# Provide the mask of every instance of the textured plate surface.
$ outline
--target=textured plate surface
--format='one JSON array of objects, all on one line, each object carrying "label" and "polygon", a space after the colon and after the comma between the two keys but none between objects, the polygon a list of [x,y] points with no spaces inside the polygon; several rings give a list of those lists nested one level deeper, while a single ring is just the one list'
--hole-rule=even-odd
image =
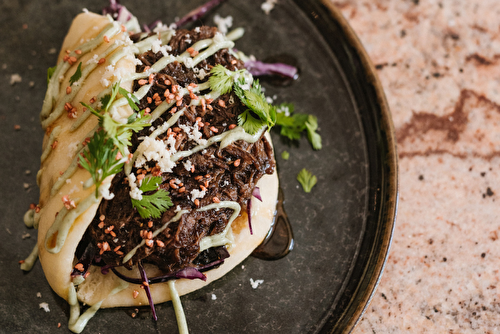
[{"label": "textured plate surface", "polygon": [[[191,333],[288,333],[347,332],[351,330],[365,308],[382,272],[392,236],[397,202],[397,166],[392,124],[382,90],[369,61],[353,32],[334,8],[320,1],[281,0],[269,16],[260,9],[261,1],[230,0],[216,10],[220,16],[234,16],[234,26],[246,27],[245,36],[237,42],[237,48],[260,59],[283,54],[295,57],[301,70],[301,77],[289,87],[266,86],[266,95],[276,97],[276,102],[294,102],[296,112],[312,113],[318,117],[324,148],[320,151],[313,151],[304,137],[298,145],[289,145],[273,133],[282,189],[285,196],[285,208],[295,231],[295,250],[283,259],[271,262],[250,258],[223,278],[203,289],[182,298]],[[0,84],[0,151],[0,316],[2,333],[54,333],[59,322],[66,329],[70,306],[52,292],[45,279],[39,262],[27,275],[19,269],[17,262],[29,254],[36,241],[36,231],[25,228],[21,218],[31,203],[38,203],[38,190],[35,180],[41,149],[42,132],[38,120],[46,86],[46,69],[55,64],[56,55],[72,19],[83,7],[99,12],[105,1],[47,1],[2,1],[0,5],[0,63],[2,80]],[[172,304],[157,305],[158,323],[151,321],[148,308],[141,309],[136,320],[131,317],[132,309],[101,310],[87,325],[86,333],[164,333],[177,331]],[[122,1],[144,24],[159,19],[170,23],[205,1],[200,0],[166,1]],[[305,194],[294,178],[303,167],[318,176],[318,183],[310,194]],[[265,280],[256,290],[250,284],[250,278]],[[280,154],[284,149],[291,153],[289,161],[282,160]],[[49,303],[50,313],[38,309],[41,302]],[[213,25],[213,14],[203,20]],[[15,73],[23,80],[17,83]]]}]

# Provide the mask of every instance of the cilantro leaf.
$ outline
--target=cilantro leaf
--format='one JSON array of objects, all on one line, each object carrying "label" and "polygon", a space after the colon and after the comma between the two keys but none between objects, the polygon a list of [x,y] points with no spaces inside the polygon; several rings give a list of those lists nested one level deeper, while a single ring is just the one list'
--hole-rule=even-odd
[{"label": "cilantro leaf", "polygon": [[235,83],[234,87],[234,91],[243,104],[244,104],[258,116],[259,116],[260,120],[270,128],[275,125],[276,119],[276,112],[270,104],[268,104],[262,90],[258,80],[255,80],[250,88],[246,90],[241,87],[245,85],[244,79],[242,78]]},{"label": "cilantro leaf", "polygon": [[128,103],[133,110],[138,111],[139,111],[139,107],[136,105],[140,103],[139,99],[133,94],[132,94],[123,88],[121,87],[119,87],[119,93],[125,97],[127,99]]},{"label": "cilantro leaf", "polygon": [[129,117],[126,124],[116,122],[107,111],[117,97],[118,92],[121,94],[127,94],[125,96],[129,102],[129,104],[133,104],[138,111],[138,108],[133,99],[137,99],[134,95],[130,94],[123,88],[119,87],[119,82],[113,86],[111,95],[104,96],[101,101],[105,110],[96,110],[89,105],[83,102],[79,102],[99,118],[100,125],[103,127],[109,137],[115,144],[121,153],[125,155],[125,148],[131,145],[130,139],[132,135],[132,131],[137,132],[150,125],[151,121],[151,115],[145,115],[145,112],[135,113]]},{"label": "cilantro leaf", "polygon": [[99,188],[104,179],[121,171],[123,167],[124,163],[116,159],[119,150],[115,146],[112,140],[109,139],[103,130],[100,130],[94,133],[88,144],[87,148],[79,158],[79,164],[90,173],[96,188],[96,199],[99,194]]},{"label": "cilantro leaf", "polygon": [[223,65],[219,64],[211,69],[210,73],[211,75],[209,79],[211,91],[218,91],[221,95],[227,93],[231,91],[234,83],[234,78],[244,73],[245,70],[240,70],[232,72],[224,67]]},{"label": "cilantro leaf", "polygon": [[47,83],[49,83],[55,71],[56,71],[57,65],[56,66],[50,67],[47,69]]},{"label": "cilantro leaf", "polygon": [[314,150],[320,150],[322,147],[322,142],[321,137],[316,131],[318,127],[317,119],[318,118],[312,115],[309,115],[307,120],[305,124],[307,132],[307,136],[309,141],[312,145]]},{"label": "cilantro leaf", "polygon": [[282,152],[281,156],[283,160],[288,160],[290,156],[289,152],[285,150],[285,151]]},{"label": "cilantro leaf", "polygon": [[303,189],[306,193],[309,193],[313,187],[317,182],[317,180],[316,176],[309,172],[307,169],[303,168],[299,173],[297,177],[297,179],[300,183],[302,185]]},{"label": "cilantro leaf", "polygon": [[252,116],[251,109],[250,111],[249,109],[242,113],[243,114],[238,115],[238,125],[243,127],[243,128],[248,134],[253,135],[258,132],[260,128],[264,125],[261,120],[256,118]]},{"label": "cilantro leaf", "polygon": [[316,116],[299,113],[293,113],[293,105],[287,104],[283,104],[277,107],[278,112],[277,114],[276,125],[281,126],[280,134],[292,140],[299,140],[303,131],[306,131],[308,140],[312,145],[314,150],[320,150],[322,146],[321,136],[316,131],[318,127],[318,122]]},{"label": "cilantro leaf", "polygon": [[74,76],[71,76],[69,81],[70,85],[74,85],[72,84],[77,81],[81,78],[82,74],[81,68],[82,62],[80,62],[77,68],[77,69],[73,75]]},{"label": "cilantro leaf", "polygon": [[168,192],[162,189],[158,189],[158,185],[162,181],[161,177],[148,177],[143,180],[141,185],[140,190],[144,192],[158,190],[154,193],[149,195],[142,195],[142,200],[131,199],[133,206],[137,208],[138,213],[140,214],[142,218],[160,218],[162,213],[164,212],[173,205]]}]

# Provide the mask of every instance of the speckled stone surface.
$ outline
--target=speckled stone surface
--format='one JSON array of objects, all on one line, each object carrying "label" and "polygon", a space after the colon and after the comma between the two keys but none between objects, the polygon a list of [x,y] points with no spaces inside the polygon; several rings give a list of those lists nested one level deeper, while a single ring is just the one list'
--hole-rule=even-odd
[{"label": "speckled stone surface", "polygon": [[400,170],[400,199],[397,223],[392,247],[383,277],[370,305],[353,333],[500,333],[499,263],[500,251],[500,233],[498,197],[500,193],[500,110],[499,79],[500,67],[499,0],[452,0],[448,1],[416,0],[334,1],[355,30],[377,68],[392,112],[398,143]]}]

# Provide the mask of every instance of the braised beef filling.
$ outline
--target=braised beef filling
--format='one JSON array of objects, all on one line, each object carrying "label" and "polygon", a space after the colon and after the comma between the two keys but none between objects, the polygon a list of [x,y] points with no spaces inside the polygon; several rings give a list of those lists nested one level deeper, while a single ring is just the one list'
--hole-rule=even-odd
[{"label": "braised beef filling", "polygon": [[[218,201],[234,201],[240,204],[243,212],[257,182],[264,174],[273,174],[275,164],[271,144],[263,136],[253,144],[239,140],[220,150],[219,142],[178,161],[172,173],[162,173],[154,160],[139,168],[134,167],[132,171],[136,176],[145,175],[162,176],[161,188],[169,192],[173,205],[158,219],[142,218],[131,204],[130,187],[123,171],[114,177],[110,191],[115,195],[113,199],[102,201],[85,237],[96,247],[104,263],[110,266],[121,266],[124,256],[145,239],[147,243],[138,249],[134,256],[124,264],[128,269],[140,261],[157,265],[164,273],[172,273],[191,266],[199,268],[213,259],[209,249],[200,254],[200,240],[205,237],[221,233],[226,226],[233,210],[228,208],[222,208],[218,210],[196,211],[198,209]],[[178,87],[193,87],[208,80],[208,74],[213,66],[220,64],[231,70],[241,69],[245,66],[226,49],[222,49],[193,68],[189,68],[178,62],[171,63],[158,73],[134,82],[134,92],[145,84],[153,84],[148,94],[140,100],[139,108],[151,112],[165,100],[175,102],[172,107],[152,123],[153,129],[168,121],[176,111],[187,108],[174,126],[156,139],[166,141],[170,135],[175,138],[175,150],[180,151],[189,150],[199,145],[185,129],[198,129],[202,139],[208,139],[231,129],[238,123],[238,116],[247,109],[232,92],[221,96],[213,101],[205,100],[195,106],[190,106],[191,99],[200,99],[206,92],[189,93],[180,98],[174,96]],[[202,27],[194,30],[178,30],[169,43],[171,55],[180,55],[198,41],[214,37],[217,28]],[[135,68],[140,74],[163,57],[162,52],[148,51],[136,57],[143,63]],[[180,209],[189,211],[179,221],[170,223],[166,229],[153,239],[151,234],[173,218]],[[141,138],[151,134],[150,126],[132,136],[130,151],[134,152],[141,142]]]}]

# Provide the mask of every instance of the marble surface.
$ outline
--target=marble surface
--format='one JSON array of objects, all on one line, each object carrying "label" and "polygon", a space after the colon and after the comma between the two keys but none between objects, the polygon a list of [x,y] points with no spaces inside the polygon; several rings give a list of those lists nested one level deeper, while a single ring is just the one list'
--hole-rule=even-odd
[{"label": "marble surface", "polygon": [[400,173],[400,202],[393,244],[383,277],[370,305],[353,333],[500,333],[500,274],[499,270],[500,244],[499,204],[500,188],[500,109],[499,81],[500,67],[500,31],[499,26],[500,0],[378,0],[372,1],[334,1],[360,38],[378,71],[392,112],[398,144]]}]

